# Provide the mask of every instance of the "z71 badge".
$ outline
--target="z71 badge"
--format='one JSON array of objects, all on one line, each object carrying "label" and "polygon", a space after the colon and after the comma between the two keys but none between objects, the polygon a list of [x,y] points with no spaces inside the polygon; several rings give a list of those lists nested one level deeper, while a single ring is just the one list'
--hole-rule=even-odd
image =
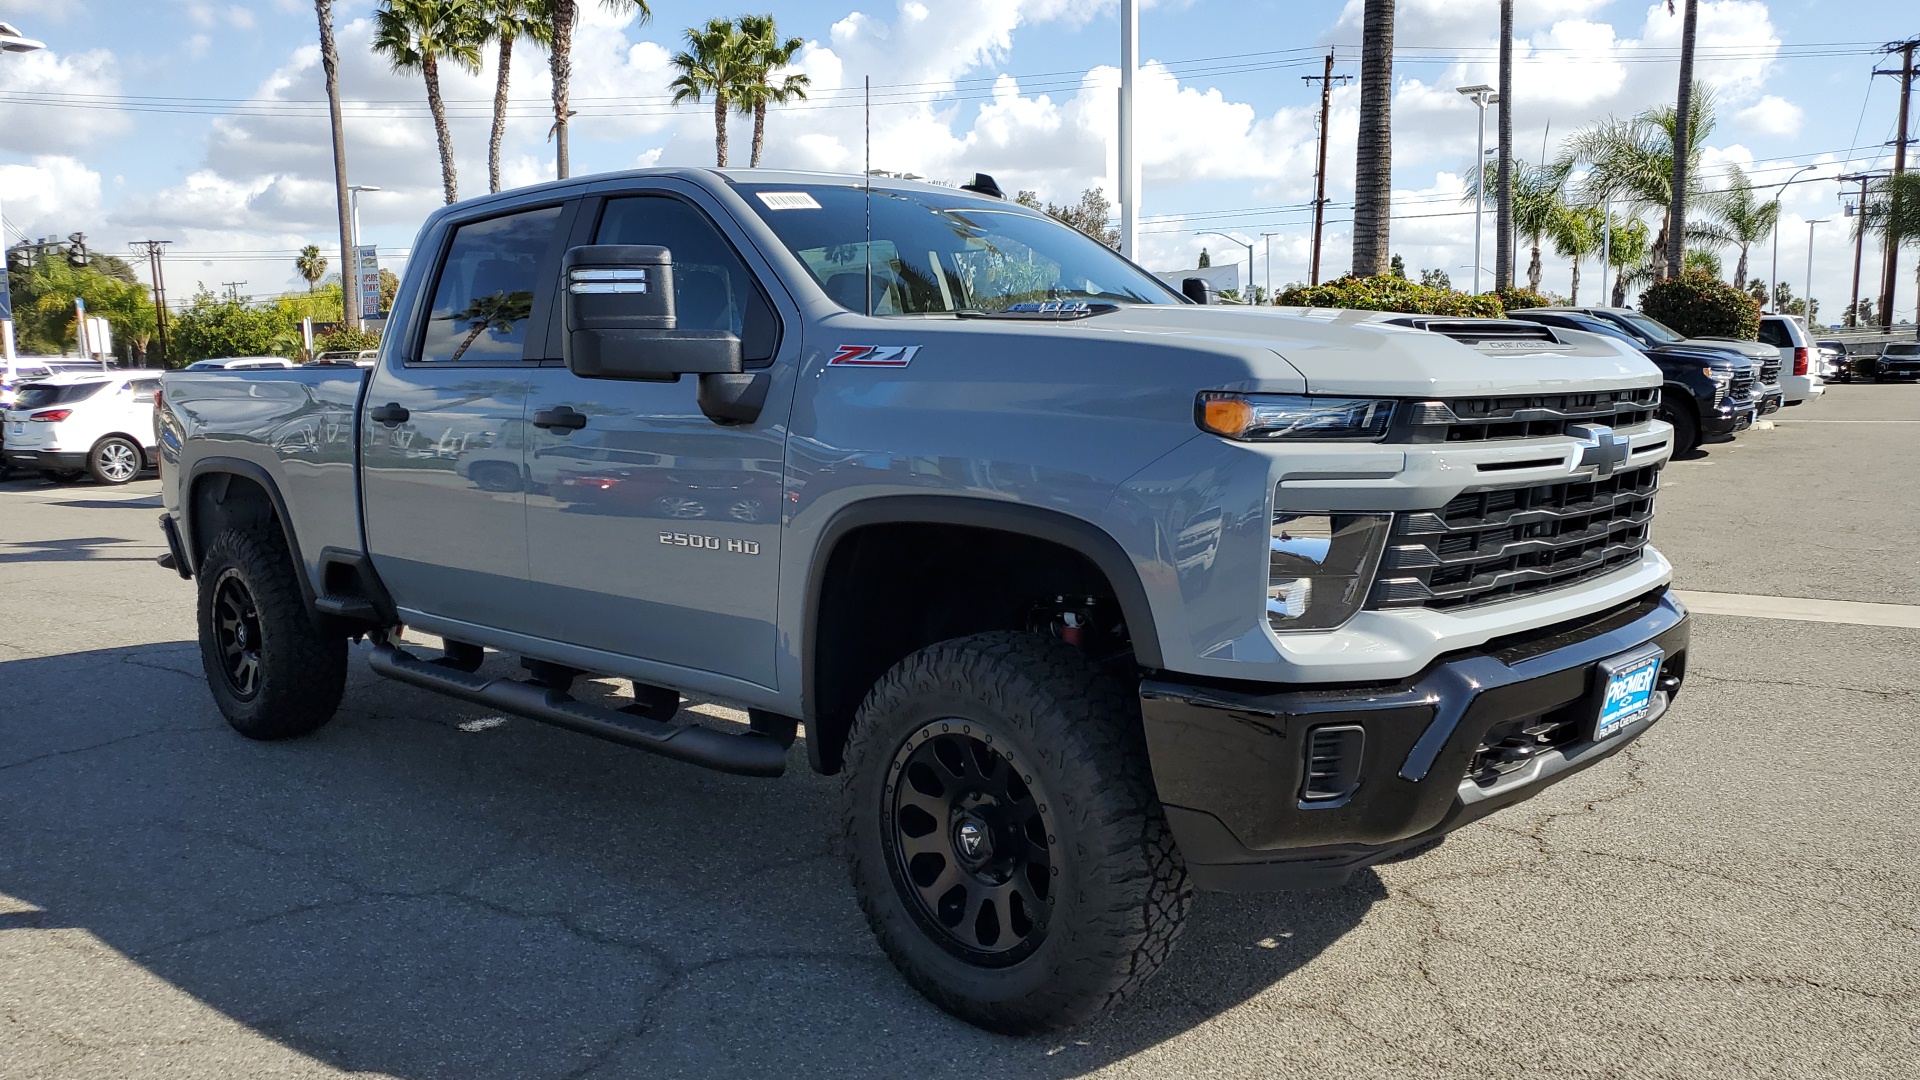
[{"label": "z71 badge", "polygon": [[903,368],[910,364],[921,347],[917,345],[863,346],[855,345],[841,345],[828,362],[828,366],[841,366]]}]

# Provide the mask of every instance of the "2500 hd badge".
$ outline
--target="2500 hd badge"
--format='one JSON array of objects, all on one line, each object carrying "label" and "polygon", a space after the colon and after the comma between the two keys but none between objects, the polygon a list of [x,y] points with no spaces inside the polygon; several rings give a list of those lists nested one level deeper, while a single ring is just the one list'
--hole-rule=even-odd
[{"label": "2500 hd badge", "polygon": [[663,545],[753,555],[761,554],[759,542],[706,535],[671,532],[660,532],[658,541]]}]

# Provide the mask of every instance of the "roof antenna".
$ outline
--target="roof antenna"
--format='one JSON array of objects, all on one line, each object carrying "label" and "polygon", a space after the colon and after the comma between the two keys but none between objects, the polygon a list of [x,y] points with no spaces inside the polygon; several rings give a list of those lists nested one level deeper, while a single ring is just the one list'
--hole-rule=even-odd
[{"label": "roof antenna", "polygon": [[871,213],[872,172],[871,161],[871,76],[864,77],[865,89],[864,115],[865,119],[865,177],[865,279],[865,313],[870,318],[873,314],[872,244]]}]

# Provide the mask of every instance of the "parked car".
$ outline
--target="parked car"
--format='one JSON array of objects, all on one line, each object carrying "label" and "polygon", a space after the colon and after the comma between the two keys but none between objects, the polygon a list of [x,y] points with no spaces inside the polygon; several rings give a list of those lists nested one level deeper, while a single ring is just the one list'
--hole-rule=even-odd
[{"label": "parked car", "polygon": [[1818,375],[1825,382],[1850,381],[1850,376],[1848,351],[1844,343],[1836,340],[1816,341],[1814,355]]},{"label": "parked car", "polygon": [[129,375],[110,372],[56,374],[20,388],[13,406],[6,413],[5,460],[14,468],[37,470],[50,479],[67,482],[89,472],[102,484],[122,485],[136,478],[143,469],[157,464],[154,436],[154,395],[161,385],[159,371]]},{"label": "parked car", "polygon": [[246,356],[248,357],[212,358],[198,361],[188,365],[183,369],[193,371],[234,370],[288,369],[297,366],[294,362],[286,358],[270,356]]},{"label": "parked car", "polygon": [[348,366],[371,367],[378,354],[378,349],[366,349],[362,350],[344,350],[323,352],[303,366]]},{"label": "parked car", "polygon": [[1874,359],[1872,377],[1874,382],[1909,381],[1920,379],[1920,342],[1887,342]]},{"label": "parked car", "polygon": [[1796,406],[1817,398],[1824,393],[1824,382],[1814,362],[1814,348],[1801,322],[1797,317],[1781,315],[1762,315],[1759,328],[1759,343],[1774,347],[1778,353],[1781,374],[1780,379],[1786,406]]},{"label": "parked car", "polygon": [[1599,306],[1583,307],[1555,306],[1532,310],[1550,311],[1577,311],[1607,321],[1645,347],[1680,345],[1732,352],[1754,362],[1756,380],[1754,396],[1759,415],[1767,415],[1782,407],[1784,391],[1779,381],[1781,366],[1778,349],[1758,342],[1718,337],[1688,338],[1647,315],[1634,309]]},{"label": "parked car", "polygon": [[1552,327],[1585,331],[1613,338],[1639,351],[1660,368],[1664,380],[1659,418],[1674,426],[1675,455],[1692,452],[1702,441],[1721,441],[1750,428],[1758,414],[1753,363],[1724,350],[1681,344],[1650,346],[1621,329],[1616,323],[1573,308],[1517,309],[1509,318]]},{"label": "parked car", "polygon": [[[947,1011],[1000,1032],[1032,1033],[1080,1023],[1138,988],[1167,957],[1195,887],[1244,891],[1337,885],[1608,758],[1660,721],[1686,674],[1689,625],[1649,531],[1674,432],[1657,418],[1661,372],[1613,339],[1524,323],[1194,304],[1093,239],[993,193],[991,177],[963,190],[880,178],[680,167],[534,185],[436,210],[416,241],[390,315],[395,338],[373,368],[167,374],[162,408],[165,565],[196,580],[201,652],[211,700],[242,736],[275,740],[314,732],[336,713],[354,654],[383,676],[710,769],[772,778],[798,758],[840,784],[848,872],[870,926],[905,979]],[[352,415],[351,455],[318,467],[266,441],[284,420],[329,410]],[[749,724],[676,723],[684,692],[717,695],[748,707]],[[553,494],[477,468],[516,457],[568,463]],[[618,708],[570,691],[588,673],[630,680],[632,703]],[[481,669],[488,648],[521,657],[527,677]],[[438,657],[394,633],[402,624],[443,637]],[[485,325],[451,317],[492,301]]]}]

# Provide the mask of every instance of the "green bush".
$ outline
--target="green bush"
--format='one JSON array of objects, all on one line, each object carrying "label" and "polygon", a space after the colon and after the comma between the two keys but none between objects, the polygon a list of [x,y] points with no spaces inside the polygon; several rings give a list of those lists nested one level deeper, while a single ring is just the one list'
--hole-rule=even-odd
[{"label": "green bush", "polygon": [[1757,340],[1760,317],[1760,304],[1751,296],[1703,271],[1684,271],[1678,278],[1656,283],[1646,289],[1641,298],[1641,311],[1688,337],[1726,337],[1750,340]]},{"label": "green bush", "polygon": [[327,352],[354,351],[377,348],[380,340],[379,332],[370,330],[364,331],[342,326],[315,336],[314,351],[316,355]]},{"label": "green bush", "polygon": [[1554,302],[1553,298],[1526,287],[1517,285],[1510,285],[1506,288],[1498,291],[1504,311],[1512,311],[1552,306]]},{"label": "green bush", "polygon": [[1293,286],[1284,291],[1278,299],[1279,306],[1333,308],[1457,316],[1503,317],[1504,310],[1498,297],[1489,294],[1472,295],[1448,289],[1427,286],[1390,274],[1367,278],[1345,277],[1317,286]]}]

